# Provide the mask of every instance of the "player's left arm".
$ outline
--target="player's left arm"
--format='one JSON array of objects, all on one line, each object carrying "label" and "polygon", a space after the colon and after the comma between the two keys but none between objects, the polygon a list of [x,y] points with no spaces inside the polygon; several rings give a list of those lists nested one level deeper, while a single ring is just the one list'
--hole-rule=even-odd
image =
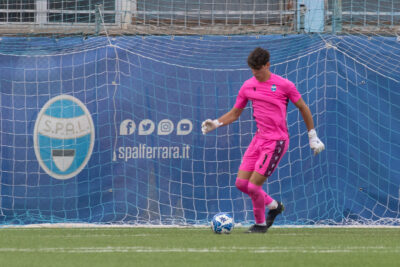
[{"label": "player's left arm", "polygon": [[301,113],[301,114],[306,125],[308,131],[314,129],[314,125],[313,118],[311,112],[309,108],[302,98],[300,98],[294,105],[298,108]]},{"label": "player's left arm", "polygon": [[310,146],[313,151],[314,151],[314,155],[316,155],[323,151],[325,149],[325,145],[323,143],[318,137],[316,132],[314,128],[314,124],[313,119],[311,112],[309,108],[302,98],[300,98],[295,104],[294,102],[295,105],[299,110],[307,127]]}]

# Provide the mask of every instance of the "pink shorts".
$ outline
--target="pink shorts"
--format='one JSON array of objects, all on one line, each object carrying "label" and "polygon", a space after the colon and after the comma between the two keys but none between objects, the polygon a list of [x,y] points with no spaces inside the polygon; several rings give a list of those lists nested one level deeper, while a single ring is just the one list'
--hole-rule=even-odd
[{"label": "pink shorts", "polygon": [[277,166],[279,162],[287,150],[289,145],[289,140],[269,140],[261,137],[256,134],[253,138],[243,157],[242,162],[239,168],[241,170],[250,172],[255,171],[260,174],[264,176],[269,177],[273,172]]}]

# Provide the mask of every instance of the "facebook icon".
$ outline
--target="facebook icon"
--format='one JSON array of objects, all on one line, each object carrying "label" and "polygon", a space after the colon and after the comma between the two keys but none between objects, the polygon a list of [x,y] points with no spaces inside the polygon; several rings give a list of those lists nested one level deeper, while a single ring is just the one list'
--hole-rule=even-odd
[{"label": "facebook icon", "polygon": [[133,134],[136,128],[136,126],[133,120],[127,119],[120,124],[120,135],[129,135]]}]

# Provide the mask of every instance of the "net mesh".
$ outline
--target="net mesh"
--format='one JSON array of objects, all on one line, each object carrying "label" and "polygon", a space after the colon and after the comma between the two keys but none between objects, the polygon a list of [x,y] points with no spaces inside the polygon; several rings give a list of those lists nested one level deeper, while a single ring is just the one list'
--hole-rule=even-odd
[{"label": "net mesh", "polygon": [[[217,118],[232,108],[239,88],[252,75],[246,64],[247,55],[257,46],[265,47],[271,52],[271,71],[294,82],[311,110],[319,136],[328,149],[314,158],[309,148],[306,128],[298,111],[291,103],[288,108],[289,150],[263,188],[273,197],[284,202],[287,210],[275,223],[287,225],[341,224],[399,225],[400,215],[399,122],[400,44],[399,40],[400,8],[398,1],[337,0],[323,1],[142,1],[0,1],[0,47],[1,155],[0,220],[2,224],[57,223],[80,222],[122,224],[205,224],[218,212],[230,212],[237,222],[245,224],[253,222],[251,199],[235,188],[236,173],[243,154],[256,130],[249,104],[239,120],[206,136],[201,135],[200,124],[206,118]],[[94,148],[87,163],[77,175],[71,178],[58,179],[51,175],[58,161],[53,155],[35,151],[65,151],[67,139],[77,146],[80,142],[78,137],[66,138],[68,121],[80,129],[73,120],[84,108],[75,100],[54,101],[58,96],[71,95],[86,107],[94,123]],[[49,132],[63,133],[61,145],[55,141],[41,143],[37,133],[43,133],[48,125]],[[46,112],[46,103],[55,110],[73,110],[71,114],[49,112],[48,124],[35,130],[42,120],[41,111]],[[79,169],[79,163],[73,161],[71,169]],[[64,155],[63,164],[67,162],[66,152],[58,153]]]}]

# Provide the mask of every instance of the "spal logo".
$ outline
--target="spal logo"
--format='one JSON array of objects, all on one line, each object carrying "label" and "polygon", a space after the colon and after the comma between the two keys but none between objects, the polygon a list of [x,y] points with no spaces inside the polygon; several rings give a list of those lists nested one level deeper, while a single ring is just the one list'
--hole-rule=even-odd
[{"label": "spal logo", "polygon": [[94,125],[90,114],[87,108],[81,101],[74,97],[69,95],[61,95],[51,99],[44,105],[37,118],[34,130],[34,148],[36,156],[41,166],[47,174],[57,179],[68,179],[77,175],[86,165],[91,156],[93,149],[95,137]]}]

